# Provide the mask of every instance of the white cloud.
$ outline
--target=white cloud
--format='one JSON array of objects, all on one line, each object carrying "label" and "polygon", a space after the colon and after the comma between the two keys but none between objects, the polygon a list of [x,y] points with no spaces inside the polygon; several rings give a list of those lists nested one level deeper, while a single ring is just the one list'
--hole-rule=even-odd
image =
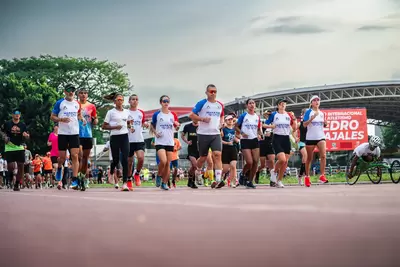
[{"label": "white cloud", "polygon": [[[191,106],[198,100],[207,84],[212,83],[217,84],[219,97],[224,101],[229,101],[239,96],[280,89],[334,83],[390,79],[397,76],[400,53],[398,42],[400,23],[400,6],[396,0],[286,0],[253,0],[245,3],[241,0],[172,1],[164,4],[153,5],[144,1],[139,4],[110,5],[99,7],[89,7],[91,20],[87,23],[83,6],[73,19],[58,10],[57,19],[49,17],[53,12],[38,13],[43,7],[32,5],[39,10],[28,13],[38,15],[28,23],[22,23],[24,17],[17,17],[21,23],[11,28],[4,40],[13,40],[12,44],[5,43],[2,47],[9,57],[19,57],[35,55],[43,52],[58,55],[85,56],[109,59],[127,65],[126,69],[135,87],[135,91],[149,99],[140,101],[144,109],[158,108],[158,97],[162,94],[169,94],[175,105]],[[73,36],[80,42],[65,42],[65,36]],[[111,8],[119,16],[112,16]],[[190,100],[191,92],[195,92]]]}]

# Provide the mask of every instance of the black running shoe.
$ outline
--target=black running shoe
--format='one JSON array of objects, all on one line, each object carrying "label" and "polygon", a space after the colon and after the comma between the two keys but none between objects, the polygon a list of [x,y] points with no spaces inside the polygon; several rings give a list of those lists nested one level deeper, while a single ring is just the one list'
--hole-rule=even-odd
[{"label": "black running shoe", "polygon": [[224,185],[225,187],[225,182],[224,181],[220,181],[217,185],[216,188],[218,189],[223,187]]},{"label": "black running shoe", "polygon": [[272,181],[270,181],[270,187],[278,187],[277,183]]},{"label": "black running shoe", "polygon": [[14,186],[13,191],[20,191],[19,183],[18,185],[17,182]]},{"label": "black running shoe", "polygon": [[256,189],[256,187],[252,182],[248,181],[246,184],[246,188],[251,189]]},{"label": "black running shoe", "polygon": [[86,189],[85,184],[85,180],[83,179],[79,179],[78,184],[79,182],[80,191],[85,191]]}]

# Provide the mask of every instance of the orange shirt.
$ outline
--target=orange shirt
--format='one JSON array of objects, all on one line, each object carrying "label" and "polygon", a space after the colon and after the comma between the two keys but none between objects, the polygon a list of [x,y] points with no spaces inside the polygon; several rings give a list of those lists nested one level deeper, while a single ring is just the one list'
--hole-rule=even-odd
[{"label": "orange shirt", "polygon": [[34,172],[37,173],[35,172],[40,172],[41,167],[42,163],[43,162],[39,159],[34,159],[32,162],[32,163],[34,167]]},{"label": "orange shirt", "polygon": [[53,169],[51,159],[48,157],[43,157],[43,160],[44,170],[51,170]]},{"label": "orange shirt", "polygon": [[178,151],[181,147],[181,144],[179,140],[180,139],[174,138],[174,149],[171,160],[174,161],[174,160],[178,160],[179,158]]}]

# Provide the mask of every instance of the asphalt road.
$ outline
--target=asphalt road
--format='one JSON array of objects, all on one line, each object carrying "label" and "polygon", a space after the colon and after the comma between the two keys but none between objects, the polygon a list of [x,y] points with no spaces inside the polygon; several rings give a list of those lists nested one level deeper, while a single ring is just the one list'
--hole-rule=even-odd
[{"label": "asphalt road", "polygon": [[16,192],[0,190],[0,265],[5,267],[86,266],[165,266],[231,266],[297,266],[318,267],[399,266],[400,258],[400,186],[391,184],[379,185],[335,185],[314,186],[310,188],[288,187],[283,189],[260,187],[255,190],[241,188],[214,190],[203,188],[196,190],[181,188],[165,192],[155,188],[139,188],[132,192],[121,192],[114,189],[90,189],[86,192],[47,190],[23,190]]}]

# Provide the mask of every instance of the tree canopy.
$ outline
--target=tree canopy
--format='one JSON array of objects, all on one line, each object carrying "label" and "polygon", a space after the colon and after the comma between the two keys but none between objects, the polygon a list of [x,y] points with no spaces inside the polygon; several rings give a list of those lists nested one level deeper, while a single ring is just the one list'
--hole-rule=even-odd
[{"label": "tree canopy", "polygon": [[100,61],[94,58],[74,58],[66,56],[62,57],[55,57],[48,55],[42,55],[39,57],[35,57],[7,60],[0,60],[0,74],[5,75],[14,74],[17,79],[29,79],[33,81],[43,80],[51,87],[62,93],[65,85],[70,83],[80,88],[84,87],[88,89],[89,95],[89,101],[99,107],[103,106],[106,103],[102,96],[114,92],[125,93],[130,87],[130,85],[127,73],[123,72],[123,65],[105,60]]},{"label": "tree canopy", "polygon": [[384,140],[385,147],[390,148],[399,148],[400,146],[400,124],[397,124],[393,123],[387,127],[383,127],[382,130],[383,142]]},{"label": "tree canopy", "polygon": [[[50,116],[52,108],[56,101],[63,96],[63,87],[69,83],[81,88],[87,88],[89,95],[89,101],[96,105],[99,111],[98,114],[100,122],[102,121],[108,108],[109,103],[102,97],[113,92],[127,93],[130,87],[128,76],[123,70],[124,65],[122,65],[104,60],[100,60],[87,58],[55,57],[48,55],[43,55],[39,57],[34,57],[8,60],[4,59],[0,60],[0,111],[0,125],[11,118],[11,111],[16,108],[20,109],[22,113],[22,119],[27,125],[32,138],[28,142],[29,148],[33,151],[43,153],[48,150],[47,143],[48,134],[52,131],[53,124],[50,120]],[[103,143],[101,130],[97,127],[93,132],[99,143]]]}]

